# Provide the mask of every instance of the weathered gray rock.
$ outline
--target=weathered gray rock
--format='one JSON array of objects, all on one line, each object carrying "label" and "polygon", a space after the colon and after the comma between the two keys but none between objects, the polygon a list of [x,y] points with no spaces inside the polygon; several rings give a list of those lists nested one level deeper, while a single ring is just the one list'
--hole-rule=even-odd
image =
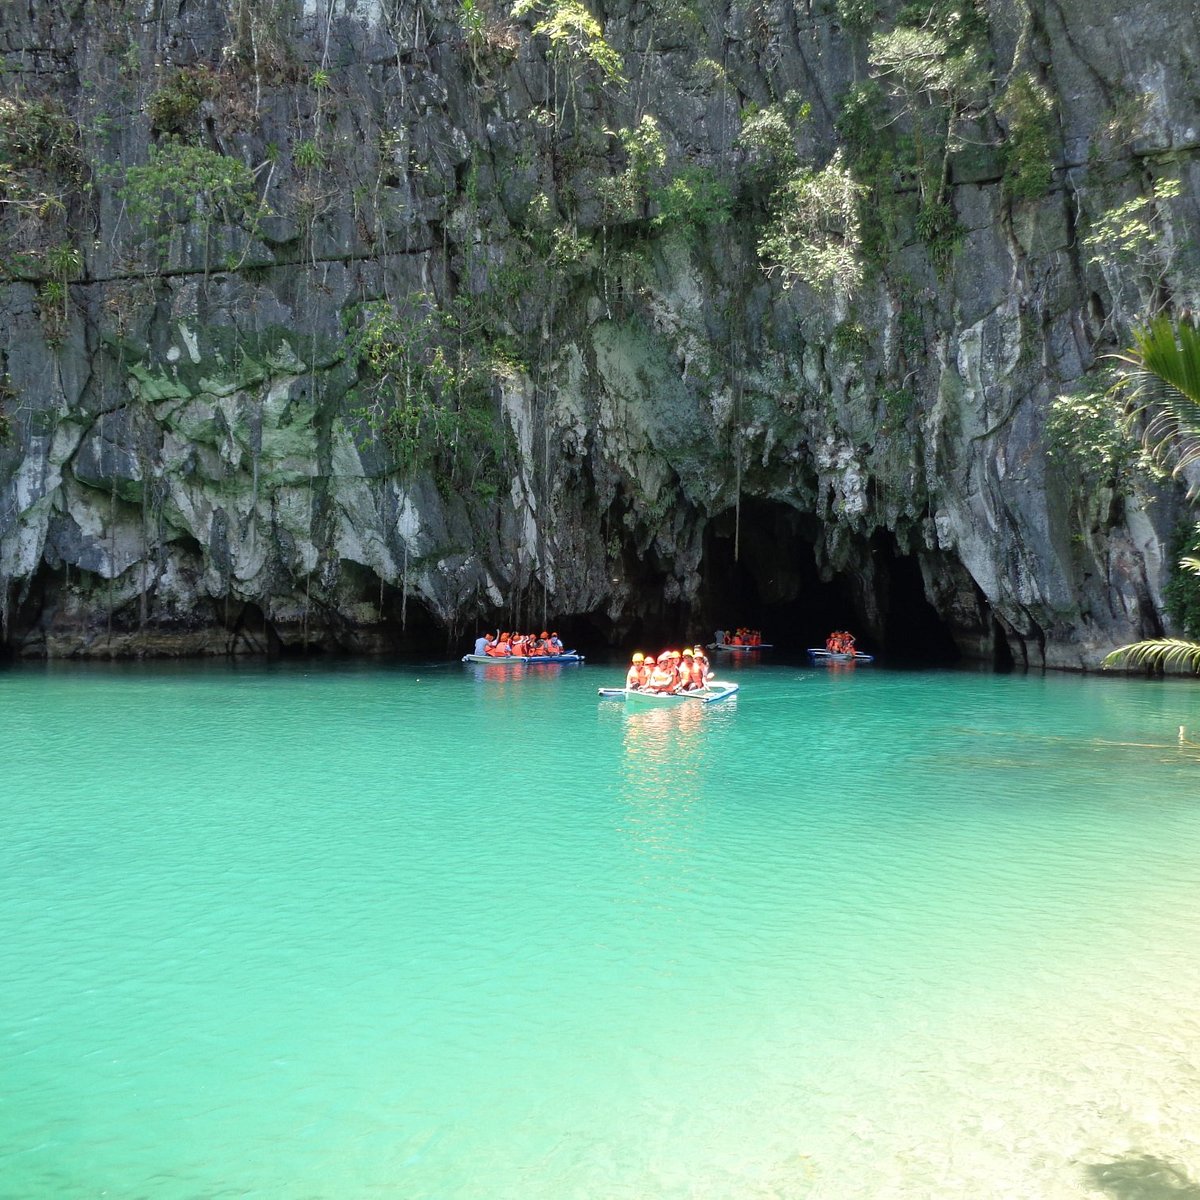
[{"label": "weathered gray rock", "polygon": [[[698,3],[669,22],[641,3],[603,5],[605,37],[624,55],[628,85],[601,82],[594,68],[547,63],[546,48],[496,6],[473,31],[450,0],[398,6],[360,0],[263,8],[248,51],[218,0],[166,5],[149,25],[124,10],[33,0],[5,18],[0,45],[23,96],[51,92],[80,123],[91,188],[45,173],[34,181],[69,196],[64,215],[0,225],[9,246],[79,245],[84,258],[61,314],[42,295],[37,270],[0,282],[0,431],[0,642],[19,654],[267,653],[285,646],[378,649],[488,623],[574,622],[614,641],[630,630],[694,631],[741,619],[732,602],[816,636],[825,620],[854,625],[886,649],[935,626],[970,657],[1085,668],[1114,645],[1159,630],[1178,493],[1096,494],[1045,454],[1048,403],[1091,371],[1148,299],[1145,268],[1095,265],[1081,241],[1105,206],[1147,193],[1151,178],[1179,179],[1183,193],[1161,213],[1160,283],[1180,305],[1200,300],[1198,26],[1193,2],[986,5],[996,75],[1032,69],[1055,97],[1054,184],[1046,196],[1013,202],[1004,191],[1001,135],[985,118],[950,165],[948,198],[962,233],[956,254],[940,268],[901,205],[889,258],[852,300],[784,290],[760,271],[752,197],[724,226],[652,225],[659,199],[614,217],[610,187],[626,164],[615,132],[653,113],[672,156],[737,178],[742,108],[797,93],[812,106],[795,146],[821,163],[832,153],[842,94],[867,75],[865,35],[841,26],[833,5]],[[465,425],[439,432],[433,460],[406,464],[402,431],[371,431],[368,409],[393,412],[429,329],[412,325],[413,359],[381,370],[385,396],[367,396],[345,340],[363,305],[383,299],[398,313],[453,313],[437,333],[450,351],[487,347],[493,435]],[[157,251],[133,228],[120,168],[148,159],[154,95],[194,76],[208,89],[186,129],[195,143],[249,167],[268,209],[249,231],[200,203]]]}]

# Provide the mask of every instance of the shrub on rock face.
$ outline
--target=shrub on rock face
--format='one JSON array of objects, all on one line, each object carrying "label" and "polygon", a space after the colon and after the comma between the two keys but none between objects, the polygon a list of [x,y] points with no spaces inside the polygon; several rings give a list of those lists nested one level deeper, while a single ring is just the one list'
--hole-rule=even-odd
[{"label": "shrub on rock face", "polygon": [[24,272],[37,274],[36,249],[51,237],[67,234],[68,214],[73,203],[83,194],[88,172],[79,142],[79,129],[56,102],[0,96],[0,219],[5,227],[0,232],[0,250],[20,254],[34,253],[34,258],[19,267]]},{"label": "shrub on rock face", "polygon": [[212,71],[202,65],[179,71],[158,90],[151,94],[146,103],[146,112],[153,130],[159,133],[188,138],[195,130],[202,102],[212,96],[218,87],[218,82]]},{"label": "shrub on rock face", "polygon": [[1027,72],[1014,78],[997,105],[997,113],[1007,124],[1007,139],[1003,147],[1005,192],[1014,200],[1036,199],[1049,191],[1053,181],[1052,138],[1053,103],[1049,91]]},{"label": "shrub on rock face", "polygon": [[767,275],[779,275],[785,289],[802,282],[819,292],[853,293],[862,281],[863,267],[859,254],[860,242],[859,199],[865,189],[851,177],[839,150],[827,166],[818,171],[804,169],[795,172],[772,200],[773,216],[757,247]]},{"label": "shrub on rock face", "polygon": [[197,222],[204,240],[218,226],[238,227],[252,237],[265,210],[257,195],[254,173],[239,159],[173,140],[150,148],[148,163],[128,168],[120,193],[140,240],[165,255],[177,229]]}]

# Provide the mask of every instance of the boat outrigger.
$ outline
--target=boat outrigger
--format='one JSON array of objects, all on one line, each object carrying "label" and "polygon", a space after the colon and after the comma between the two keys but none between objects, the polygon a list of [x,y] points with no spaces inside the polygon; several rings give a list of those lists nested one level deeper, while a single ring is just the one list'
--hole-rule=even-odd
[{"label": "boat outrigger", "polygon": [[768,643],[748,644],[740,644],[718,643],[708,643],[706,648],[713,651],[734,653],[750,653],[773,648],[773,644]]}]

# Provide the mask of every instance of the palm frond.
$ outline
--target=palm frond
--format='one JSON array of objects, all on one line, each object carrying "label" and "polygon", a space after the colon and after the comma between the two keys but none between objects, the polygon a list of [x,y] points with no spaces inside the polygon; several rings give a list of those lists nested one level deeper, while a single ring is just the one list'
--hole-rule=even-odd
[{"label": "palm frond", "polygon": [[1125,392],[1128,416],[1133,424],[1140,424],[1142,440],[1149,454],[1177,475],[1193,463],[1200,462],[1200,328],[1193,319],[1184,317],[1174,321],[1165,315],[1133,333],[1134,346],[1123,353],[1112,356],[1129,367],[1122,384]]},{"label": "palm frond", "polygon": [[1159,376],[1188,399],[1196,412],[1200,414],[1200,329],[1191,318],[1181,318],[1175,323],[1163,316],[1156,319],[1148,326],[1134,332],[1135,349],[1144,369]]},{"label": "palm frond", "polygon": [[1155,670],[1167,670],[1183,668],[1200,674],[1200,643],[1179,639],[1150,639],[1120,647],[1105,656],[1101,665],[1106,669],[1117,666],[1138,667]]}]

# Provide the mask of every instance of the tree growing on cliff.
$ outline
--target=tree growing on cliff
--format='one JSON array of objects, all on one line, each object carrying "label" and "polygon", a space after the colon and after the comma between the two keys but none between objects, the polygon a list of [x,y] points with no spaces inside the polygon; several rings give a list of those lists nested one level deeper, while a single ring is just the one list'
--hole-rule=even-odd
[{"label": "tree growing on cliff", "polygon": [[[1200,326],[1194,318],[1185,316],[1175,321],[1162,315],[1134,333],[1134,347],[1115,357],[1126,365],[1124,380],[1127,417],[1141,427],[1147,451],[1178,477],[1200,462]],[[1147,640],[1117,648],[1102,661],[1105,667],[1123,664],[1159,669],[1182,667],[1200,673],[1200,641],[1167,638]],[[1179,563],[1180,572],[1200,578],[1200,557],[1188,554]],[[1188,497],[1194,501],[1200,493],[1200,483],[1189,488]],[[1200,581],[1193,586],[1200,592]]]},{"label": "tree growing on cliff", "polygon": [[1171,216],[1171,204],[1180,197],[1183,189],[1179,180],[1162,178],[1154,181],[1150,195],[1139,195],[1100,214],[1082,244],[1091,252],[1088,262],[1102,270],[1115,296],[1121,294],[1125,278],[1131,279],[1138,292],[1141,305],[1152,315],[1163,312],[1171,302],[1168,279],[1180,250],[1179,241]]},{"label": "tree growing on cliff", "polygon": [[949,183],[951,155],[962,146],[962,126],[982,107],[989,81],[975,23],[958,12],[932,9],[920,19],[904,20],[896,29],[871,37],[869,60],[873,75],[879,79],[909,118],[916,180],[924,207],[945,205]]},{"label": "tree growing on cliff", "polygon": [[[174,244],[181,241],[180,251],[185,250],[189,230],[196,231],[206,269],[214,251],[245,252],[248,242],[258,234],[258,222],[268,211],[258,195],[254,171],[238,159],[172,139],[150,148],[148,163],[129,167],[119,192],[140,242],[149,252],[156,266],[167,265]],[[233,239],[224,246],[216,236],[224,230]]]},{"label": "tree growing on cliff", "polygon": [[407,481],[422,471],[431,471],[435,481],[454,489],[470,489],[482,494],[494,488],[498,460],[505,448],[492,411],[492,385],[499,359],[469,301],[443,310],[428,293],[416,292],[396,302],[384,299],[372,301],[347,312],[346,362],[356,371],[359,381],[348,397],[356,406],[351,414],[362,421],[371,438],[380,440],[395,456],[395,466]]},{"label": "tree growing on cliff", "polygon": [[[547,98],[553,111],[556,127],[561,124],[568,110],[576,110],[577,72],[590,68],[597,69],[603,83],[624,83],[622,58],[604,37],[601,23],[577,0],[517,0],[511,10],[511,16],[518,20],[537,14],[538,18],[532,28],[534,36],[547,38],[552,68],[553,96]],[[560,75],[566,75],[565,87],[561,86]]]},{"label": "tree growing on cliff", "polygon": [[844,164],[839,150],[822,170],[798,169],[776,194],[773,204],[776,213],[757,245],[767,275],[779,274],[786,289],[801,281],[819,292],[853,293],[861,283],[864,268],[859,254],[860,240],[859,200],[865,188],[855,182]]}]

